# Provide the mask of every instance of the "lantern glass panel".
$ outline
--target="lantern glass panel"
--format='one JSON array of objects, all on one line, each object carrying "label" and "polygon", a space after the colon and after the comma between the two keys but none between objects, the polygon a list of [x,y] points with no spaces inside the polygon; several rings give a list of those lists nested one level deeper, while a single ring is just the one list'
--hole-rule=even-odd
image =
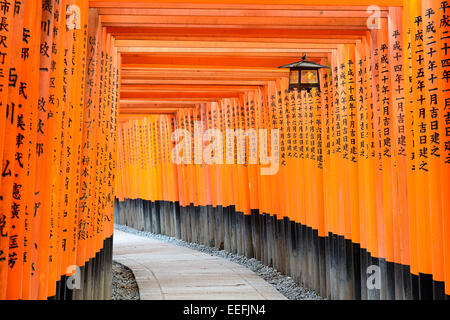
[{"label": "lantern glass panel", "polygon": [[290,84],[298,84],[299,82],[299,70],[291,70],[290,73]]},{"label": "lantern glass panel", "polygon": [[318,74],[317,70],[302,70],[301,73],[301,83],[304,84],[318,84]]}]

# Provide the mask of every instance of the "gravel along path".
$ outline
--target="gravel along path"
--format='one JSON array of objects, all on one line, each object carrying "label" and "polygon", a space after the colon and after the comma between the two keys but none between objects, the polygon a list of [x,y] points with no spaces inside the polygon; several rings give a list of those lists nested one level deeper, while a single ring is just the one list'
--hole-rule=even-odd
[{"label": "gravel along path", "polygon": [[112,272],[113,271],[112,297],[112,300],[140,300],[139,289],[133,273],[129,268],[113,260]]},{"label": "gravel along path", "polygon": [[216,256],[221,257],[248,268],[273,286],[283,295],[290,300],[325,300],[318,295],[318,294],[299,285],[290,277],[284,275],[272,268],[264,265],[255,259],[249,259],[245,257],[230,253],[210,247],[193,243],[188,243],[174,238],[161,235],[157,235],[146,232],[139,231],[125,226],[115,225],[115,229],[122,231],[141,236],[157,240],[164,241],[176,245],[185,247]]}]

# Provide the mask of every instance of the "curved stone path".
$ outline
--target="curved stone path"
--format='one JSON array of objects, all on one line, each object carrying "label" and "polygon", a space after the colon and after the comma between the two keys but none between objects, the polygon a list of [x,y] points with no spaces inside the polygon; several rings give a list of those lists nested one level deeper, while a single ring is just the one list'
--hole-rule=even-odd
[{"label": "curved stone path", "polygon": [[139,288],[141,300],[284,300],[287,299],[272,286],[250,270],[225,259],[213,256],[187,248],[181,247],[161,241],[151,239],[115,230],[114,237],[114,260],[127,266],[134,272]]}]

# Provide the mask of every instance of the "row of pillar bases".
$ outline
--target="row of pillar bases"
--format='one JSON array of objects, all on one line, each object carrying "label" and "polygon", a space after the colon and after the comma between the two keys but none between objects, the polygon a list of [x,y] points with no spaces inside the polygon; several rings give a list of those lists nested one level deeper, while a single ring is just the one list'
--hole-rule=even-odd
[{"label": "row of pillar bases", "polygon": [[319,236],[318,231],[293,221],[285,217],[281,218],[254,210],[248,216],[236,211],[234,206],[225,207],[199,206],[181,206],[175,202],[157,201],[153,202],[139,199],[126,199],[120,202],[116,199],[115,212],[115,223],[141,231],[173,237],[184,241],[212,247],[249,258],[255,258],[263,264],[274,268],[284,274],[292,277],[296,282],[328,299],[353,300],[436,300],[449,299],[444,292],[444,283],[434,280],[431,275],[411,274],[409,266],[388,262],[384,259],[375,257],[352,241],[331,233],[326,237]]},{"label": "row of pillar bases", "polygon": [[63,275],[56,285],[56,295],[48,298],[48,300],[55,301],[91,300],[112,300],[112,272],[113,250],[113,237],[109,237],[103,241],[103,247],[100,251],[96,253],[95,257],[91,258],[81,267],[74,268],[72,276]]}]

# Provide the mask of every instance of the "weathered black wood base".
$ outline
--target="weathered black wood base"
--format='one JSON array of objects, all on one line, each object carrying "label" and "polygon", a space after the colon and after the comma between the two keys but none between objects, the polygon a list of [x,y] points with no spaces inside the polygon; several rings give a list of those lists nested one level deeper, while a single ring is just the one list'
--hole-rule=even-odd
[{"label": "weathered black wood base", "polygon": [[78,271],[72,276],[63,275],[57,283],[56,295],[48,298],[48,300],[68,301],[73,300],[111,300],[112,290],[112,278],[113,236],[104,240],[103,247],[97,254],[84,265],[78,268]]},{"label": "weathered black wood base", "polygon": [[326,236],[319,236],[318,231],[287,218],[254,210],[248,215],[238,212],[234,206],[224,207],[197,207],[192,204],[186,207],[181,206],[177,203],[159,201],[127,200],[120,202],[116,201],[115,220],[117,224],[157,234],[163,234],[189,242],[198,243],[259,260],[264,264],[275,268],[284,274],[291,276],[297,282],[329,299],[362,300],[408,300],[429,299],[442,300],[447,299],[444,283],[437,281],[430,275],[421,274],[417,275],[411,274],[409,266],[393,263],[378,257],[373,257],[366,249],[342,236],[330,233]]}]

